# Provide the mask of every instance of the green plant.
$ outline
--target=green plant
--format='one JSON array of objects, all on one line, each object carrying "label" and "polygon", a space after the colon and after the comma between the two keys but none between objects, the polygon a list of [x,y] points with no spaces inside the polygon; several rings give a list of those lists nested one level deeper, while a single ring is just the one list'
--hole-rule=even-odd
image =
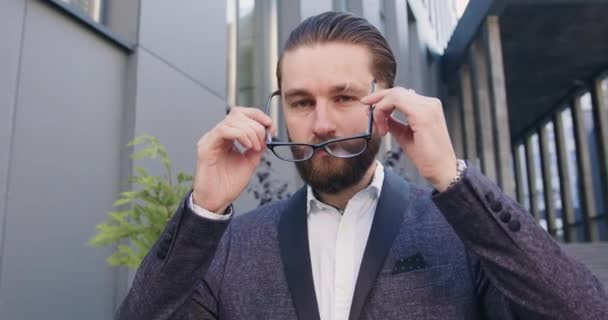
[{"label": "green plant", "polygon": [[113,206],[124,209],[109,212],[106,220],[96,226],[97,233],[88,241],[89,246],[100,247],[116,245],[113,253],[106,259],[109,264],[115,266],[126,266],[130,268],[137,268],[159,237],[181,201],[191,189],[192,176],[182,172],[178,173],[174,182],[168,152],[156,137],[146,135],[134,138],[127,146],[133,146],[144,145],[142,149],[133,153],[130,157],[135,160],[152,159],[159,158],[165,171],[163,175],[157,176],[150,175],[143,167],[135,166],[135,174],[129,178],[133,190],[122,192]]}]

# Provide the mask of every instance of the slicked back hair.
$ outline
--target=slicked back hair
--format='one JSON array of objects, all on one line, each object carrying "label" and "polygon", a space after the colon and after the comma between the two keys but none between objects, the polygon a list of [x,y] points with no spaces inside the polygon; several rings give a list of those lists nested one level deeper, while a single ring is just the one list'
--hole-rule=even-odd
[{"label": "slicked back hair", "polygon": [[372,59],[371,66],[372,73],[376,81],[388,87],[393,87],[396,71],[396,61],[389,45],[378,29],[371,24],[365,19],[348,13],[331,11],[316,15],[308,18],[298,25],[291,33],[285,44],[283,52],[278,61],[276,73],[279,89],[281,88],[281,66],[284,54],[302,46],[313,46],[318,44],[333,43],[355,44],[364,46],[370,51]]}]

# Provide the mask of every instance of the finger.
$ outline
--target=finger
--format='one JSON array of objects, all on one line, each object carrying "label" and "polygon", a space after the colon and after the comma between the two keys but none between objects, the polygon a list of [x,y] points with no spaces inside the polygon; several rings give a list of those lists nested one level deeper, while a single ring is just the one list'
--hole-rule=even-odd
[{"label": "finger", "polygon": [[408,119],[422,106],[426,104],[425,97],[418,95],[411,89],[395,88],[392,92],[377,103],[375,105],[375,110],[378,110],[378,116],[388,117],[394,112],[395,108],[405,115]]},{"label": "finger", "polygon": [[381,135],[385,135],[388,131],[387,118],[391,116],[396,107],[392,97],[389,95],[384,97],[381,101],[376,104],[374,110],[374,123],[377,127]]},{"label": "finger", "polygon": [[248,137],[244,131],[238,128],[233,127],[225,123],[217,127],[217,131],[220,137],[224,140],[233,141],[237,141],[244,147],[248,149],[252,147],[253,144]]},{"label": "finger", "polygon": [[400,145],[405,145],[412,141],[413,137],[413,131],[411,127],[405,123],[396,118],[392,116],[387,119],[389,131],[394,138],[395,138]]},{"label": "finger", "polygon": [[377,91],[373,93],[362,98],[360,101],[365,104],[370,105],[374,104],[378,102],[384,98],[392,89],[393,88],[389,89],[385,89]]},{"label": "finger", "polygon": [[262,146],[260,141],[255,131],[252,127],[248,127],[245,129],[247,132],[247,134],[249,138],[253,143],[253,148],[254,150],[259,151],[262,149]]},{"label": "finger", "polygon": [[246,136],[248,140],[251,143],[248,147],[249,150],[251,148],[257,151],[261,149],[261,146],[258,138],[253,128],[251,127],[249,122],[241,120],[241,121],[231,124],[233,128],[234,128],[242,132],[242,134]]},{"label": "finger", "polygon": [[248,128],[250,130],[249,135],[254,141],[255,150],[259,151],[262,150],[265,145],[266,128],[259,122],[247,117],[246,115],[240,114],[239,119],[243,126]]},{"label": "finger", "polygon": [[[265,146],[266,138],[266,131],[267,129],[259,123],[257,122],[252,122],[252,126],[259,140],[262,150]],[[267,130],[272,130],[272,127],[269,129]]]},{"label": "finger", "polygon": [[265,127],[271,127],[273,122],[271,118],[259,109],[251,107],[233,107],[234,112],[241,113],[248,117],[249,118],[254,120],[258,122],[264,126]]}]

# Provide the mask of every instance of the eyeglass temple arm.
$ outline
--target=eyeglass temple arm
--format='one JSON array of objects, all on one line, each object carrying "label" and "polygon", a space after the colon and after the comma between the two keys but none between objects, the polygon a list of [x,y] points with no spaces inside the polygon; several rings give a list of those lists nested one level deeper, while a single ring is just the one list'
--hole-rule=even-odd
[{"label": "eyeglass temple arm", "polygon": [[[266,103],[265,112],[266,115],[270,116],[270,105],[273,97],[280,95],[280,91],[278,90],[268,96]],[[272,137],[267,127],[265,128],[266,138],[266,143],[268,144],[272,142]]]},{"label": "eyeglass temple arm", "polygon": [[[368,130],[368,134],[371,134],[373,129],[373,112],[375,108],[375,105],[371,104],[373,105],[370,105],[370,113]],[[371,81],[371,86],[370,95],[374,93],[375,93],[376,81],[375,79]]]}]

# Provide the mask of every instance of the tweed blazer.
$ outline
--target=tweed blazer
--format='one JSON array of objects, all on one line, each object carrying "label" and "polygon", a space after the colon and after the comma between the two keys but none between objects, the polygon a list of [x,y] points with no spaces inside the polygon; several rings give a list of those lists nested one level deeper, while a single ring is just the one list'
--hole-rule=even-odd
[{"label": "tweed blazer", "polygon": [[[591,320],[608,319],[608,298],[604,288],[586,267],[564,253],[550,235],[536,224],[533,216],[505,194],[476,168],[471,166],[453,188],[441,193],[413,185],[387,169],[381,193],[357,279],[349,319],[562,319]],[[139,267],[130,291],[116,312],[116,319],[264,319],[289,319],[318,320],[319,315],[313,282],[307,231],[306,188],[301,188],[290,199],[273,203],[226,221],[216,221],[197,216],[183,202],[160,238]]]}]

